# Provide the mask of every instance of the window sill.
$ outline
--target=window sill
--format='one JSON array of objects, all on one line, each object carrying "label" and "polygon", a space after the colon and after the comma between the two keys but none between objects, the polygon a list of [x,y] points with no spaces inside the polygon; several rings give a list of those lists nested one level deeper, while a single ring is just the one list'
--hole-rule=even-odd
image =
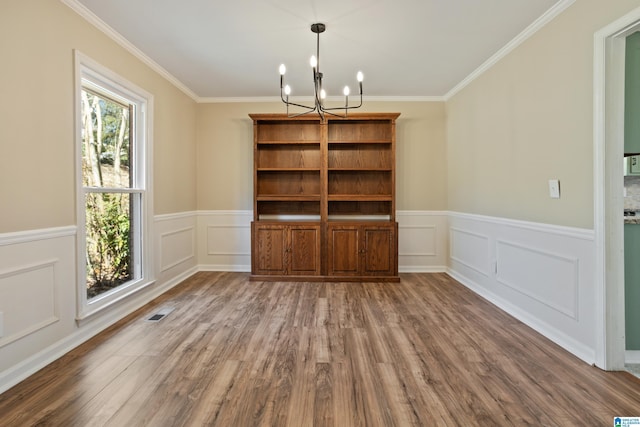
[{"label": "window sill", "polygon": [[143,290],[155,284],[155,280],[142,281],[142,279],[128,285],[119,291],[102,297],[96,297],[95,301],[86,304],[76,317],[76,323],[81,326],[91,320],[99,314],[104,312],[114,306],[119,305],[124,300],[129,298]]}]

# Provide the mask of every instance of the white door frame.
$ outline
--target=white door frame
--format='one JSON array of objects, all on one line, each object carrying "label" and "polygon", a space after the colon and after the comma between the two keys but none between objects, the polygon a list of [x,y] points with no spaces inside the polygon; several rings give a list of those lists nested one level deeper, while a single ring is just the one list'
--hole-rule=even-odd
[{"label": "white door frame", "polygon": [[625,39],[627,35],[640,29],[640,7],[595,33],[594,38],[594,198],[594,221],[596,261],[595,271],[596,297],[596,365],[605,370],[624,370],[625,354],[624,281],[624,235],[622,215],[624,202],[623,196],[624,112],[624,87]]}]

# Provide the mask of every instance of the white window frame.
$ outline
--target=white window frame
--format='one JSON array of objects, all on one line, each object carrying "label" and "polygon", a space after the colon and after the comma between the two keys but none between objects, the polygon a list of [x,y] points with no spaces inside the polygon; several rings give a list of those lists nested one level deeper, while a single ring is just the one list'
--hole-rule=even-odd
[{"label": "white window frame", "polygon": [[[152,179],[152,160],[153,96],[149,93],[76,50],[74,54],[75,64],[75,118],[76,188],[77,258],[77,309],[76,320],[80,322],[122,301],[133,294],[154,283],[152,234],[153,220],[153,204],[151,187]],[[119,192],[141,194],[138,214],[132,217],[132,227],[140,230],[132,244],[132,268],[137,278],[93,298],[87,300],[86,279],[86,264],[85,249],[86,245],[85,204],[85,190],[82,177],[82,139],[81,92],[85,86],[103,93],[114,99],[135,105],[133,121],[135,134],[132,148],[134,152],[133,183],[132,187],[109,192]],[[91,193],[100,192],[102,189],[92,189]],[[130,202],[133,207],[135,197],[131,197]]]}]

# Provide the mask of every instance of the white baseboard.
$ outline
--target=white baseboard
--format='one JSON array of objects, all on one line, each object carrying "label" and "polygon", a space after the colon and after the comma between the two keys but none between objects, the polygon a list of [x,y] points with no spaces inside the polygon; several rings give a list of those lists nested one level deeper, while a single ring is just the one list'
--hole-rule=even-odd
[{"label": "white baseboard", "polygon": [[448,268],[447,266],[439,266],[424,265],[420,266],[399,266],[399,273],[442,273],[447,272]]},{"label": "white baseboard", "polygon": [[[593,306],[593,231],[451,212],[399,211],[397,215],[400,230],[399,269],[400,273],[447,273],[479,295],[563,347],[587,363],[593,363],[595,356],[591,343],[595,321],[588,308]],[[15,358],[15,364],[6,363],[0,374],[0,393],[6,390],[197,272],[212,271],[250,272],[250,235],[251,211],[195,211],[155,217],[157,252],[157,284],[107,311],[105,315],[89,321],[74,329],[56,329],[56,336],[44,331],[50,342],[36,337],[43,348],[31,355],[22,347],[5,346],[4,352]],[[58,240],[66,242],[58,271],[64,273],[57,281],[73,288],[75,249],[69,242],[75,235],[75,227],[62,227],[57,229],[0,234],[0,249],[9,256],[0,257],[9,266],[33,265],[31,249],[24,249],[24,244],[42,246],[46,254],[61,253],[54,243]],[[561,289],[568,297],[569,303],[558,297],[555,288],[533,287],[522,272],[531,269],[531,262],[555,268],[572,282]],[[60,290],[65,305],[61,311],[68,318],[73,318],[73,300],[66,301],[65,294],[72,298],[76,295],[65,288]],[[629,354],[629,360],[640,360],[639,354]]]},{"label": "white baseboard", "polygon": [[[251,240],[250,229],[253,216],[252,211],[201,211],[197,212],[198,263],[205,271],[250,271],[251,253]],[[399,226],[399,245],[398,252],[399,272],[443,272],[447,262],[447,212],[437,211],[398,211],[396,216]]]},{"label": "white baseboard", "polygon": [[0,373],[0,393],[2,393],[56,360],[136,310],[142,307],[188,278],[197,272],[196,267],[160,285],[152,288],[147,292],[142,293],[139,297],[130,299],[100,318],[88,323],[82,328],[70,335],[15,365],[11,368]]},{"label": "white baseboard", "polygon": [[446,273],[481,297],[536,331],[545,337],[559,345],[577,357],[589,364],[593,364],[595,359],[595,350],[575,340],[569,336],[560,332],[556,329],[517,306],[488,291],[471,280],[451,270]]},{"label": "white baseboard", "polygon": [[625,353],[625,363],[628,364],[640,364],[640,350],[626,350]]},{"label": "white baseboard", "polygon": [[473,291],[591,365],[595,360],[595,331],[596,320],[593,315],[594,299],[596,294],[593,268],[594,246],[594,232],[589,230],[476,215],[451,212],[449,216],[449,274]]},{"label": "white baseboard", "polygon": [[198,266],[198,271],[221,272],[251,272],[251,265],[218,265],[212,264],[210,265],[204,264]]}]

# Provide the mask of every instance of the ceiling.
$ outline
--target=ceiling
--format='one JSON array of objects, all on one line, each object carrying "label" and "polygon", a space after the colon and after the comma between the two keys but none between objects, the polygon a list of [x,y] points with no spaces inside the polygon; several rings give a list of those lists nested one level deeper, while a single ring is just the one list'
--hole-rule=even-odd
[{"label": "ceiling", "polygon": [[293,95],[310,96],[313,88],[309,59],[316,49],[316,35],[309,30],[312,23],[319,22],[326,24],[326,30],[320,37],[320,60],[328,95],[341,94],[343,85],[350,85],[353,93],[357,85],[355,77],[357,71],[363,70],[365,97],[442,97],[562,0],[224,0],[71,0],[80,3],[176,79],[198,98],[250,98],[279,96],[279,65],[285,62],[287,69],[286,82],[292,87]]}]

